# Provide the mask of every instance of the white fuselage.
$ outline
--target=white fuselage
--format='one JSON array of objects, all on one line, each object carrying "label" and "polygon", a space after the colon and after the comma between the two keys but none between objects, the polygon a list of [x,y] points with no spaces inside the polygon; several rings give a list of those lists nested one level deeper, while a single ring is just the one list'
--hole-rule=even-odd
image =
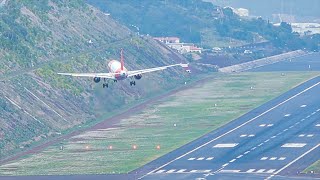
[{"label": "white fuselage", "polygon": [[108,69],[110,73],[119,73],[115,75],[115,79],[117,80],[121,80],[126,79],[128,75],[128,71],[124,66],[122,70],[121,69],[121,63],[119,61],[115,60],[111,60],[108,64]]}]

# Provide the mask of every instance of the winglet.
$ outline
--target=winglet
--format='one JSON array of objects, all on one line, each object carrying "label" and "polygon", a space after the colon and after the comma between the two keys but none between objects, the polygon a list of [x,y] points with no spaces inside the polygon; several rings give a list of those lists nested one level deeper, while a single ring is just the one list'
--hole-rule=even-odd
[{"label": "winglet", "polygon": [[125,69],[124,68],[124,60],[123,53],[123,49],[121,49],[121,70]]}]

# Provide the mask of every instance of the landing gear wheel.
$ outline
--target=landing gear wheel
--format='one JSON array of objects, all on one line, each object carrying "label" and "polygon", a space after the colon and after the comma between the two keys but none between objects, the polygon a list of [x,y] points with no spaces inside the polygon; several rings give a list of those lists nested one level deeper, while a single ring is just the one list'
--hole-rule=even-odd
[{"label": "landing gear wheel", "polygon": [[108,83],[104,83],[103,86],[103,88],[108,88]]},{"label": "landing gear wheel", "polygon": [[136,85],[135,81],[130,81],[130,86],[135,86]]}]

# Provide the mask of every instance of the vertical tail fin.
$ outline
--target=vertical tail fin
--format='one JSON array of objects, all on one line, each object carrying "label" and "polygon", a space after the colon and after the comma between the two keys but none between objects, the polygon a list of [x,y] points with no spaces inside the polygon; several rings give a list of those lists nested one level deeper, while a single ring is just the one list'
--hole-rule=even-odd
[{"label": "vertical tail fin", "polygon": [[125,69],[124,68],[124,60],[123,53],[123,49],[121,49],[121,70]]}]

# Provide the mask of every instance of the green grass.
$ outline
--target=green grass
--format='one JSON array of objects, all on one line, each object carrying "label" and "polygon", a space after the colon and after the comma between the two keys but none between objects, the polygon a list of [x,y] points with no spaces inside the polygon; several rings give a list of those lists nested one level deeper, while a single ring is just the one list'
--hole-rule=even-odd
[{"label": "green grass", "polygon": [[[49,147],[43,151],[37,154],[28,156],[16,161],[0,166],[0,175],[39,175],[72,174],[92,174],[125,173],[129,172],[209,132],[222,126],[256,107],[289,90],[295,86],[320,73],[302,72],[297,72],[287,73],[285,77],[273,72],[274,73],[259,73],[215,74],[211,81],[177,93],[166,98],[158,101],[142,110],[123,120],[113,128],[88,131],[70,139]],[[137,145],[137,149],[133,150],[131,145]],[[64,150],[59,149],[60,145],[64,145]],[[107,149],[112,144],[113,150]],[[161,150],[155,147],[160,144]]]},{"label": "green grass", "polygon": [[319,160],[307,168],[302,172],[306,173],[311,173],[313,170],[313,173],[320,174],[320,160]]}]

